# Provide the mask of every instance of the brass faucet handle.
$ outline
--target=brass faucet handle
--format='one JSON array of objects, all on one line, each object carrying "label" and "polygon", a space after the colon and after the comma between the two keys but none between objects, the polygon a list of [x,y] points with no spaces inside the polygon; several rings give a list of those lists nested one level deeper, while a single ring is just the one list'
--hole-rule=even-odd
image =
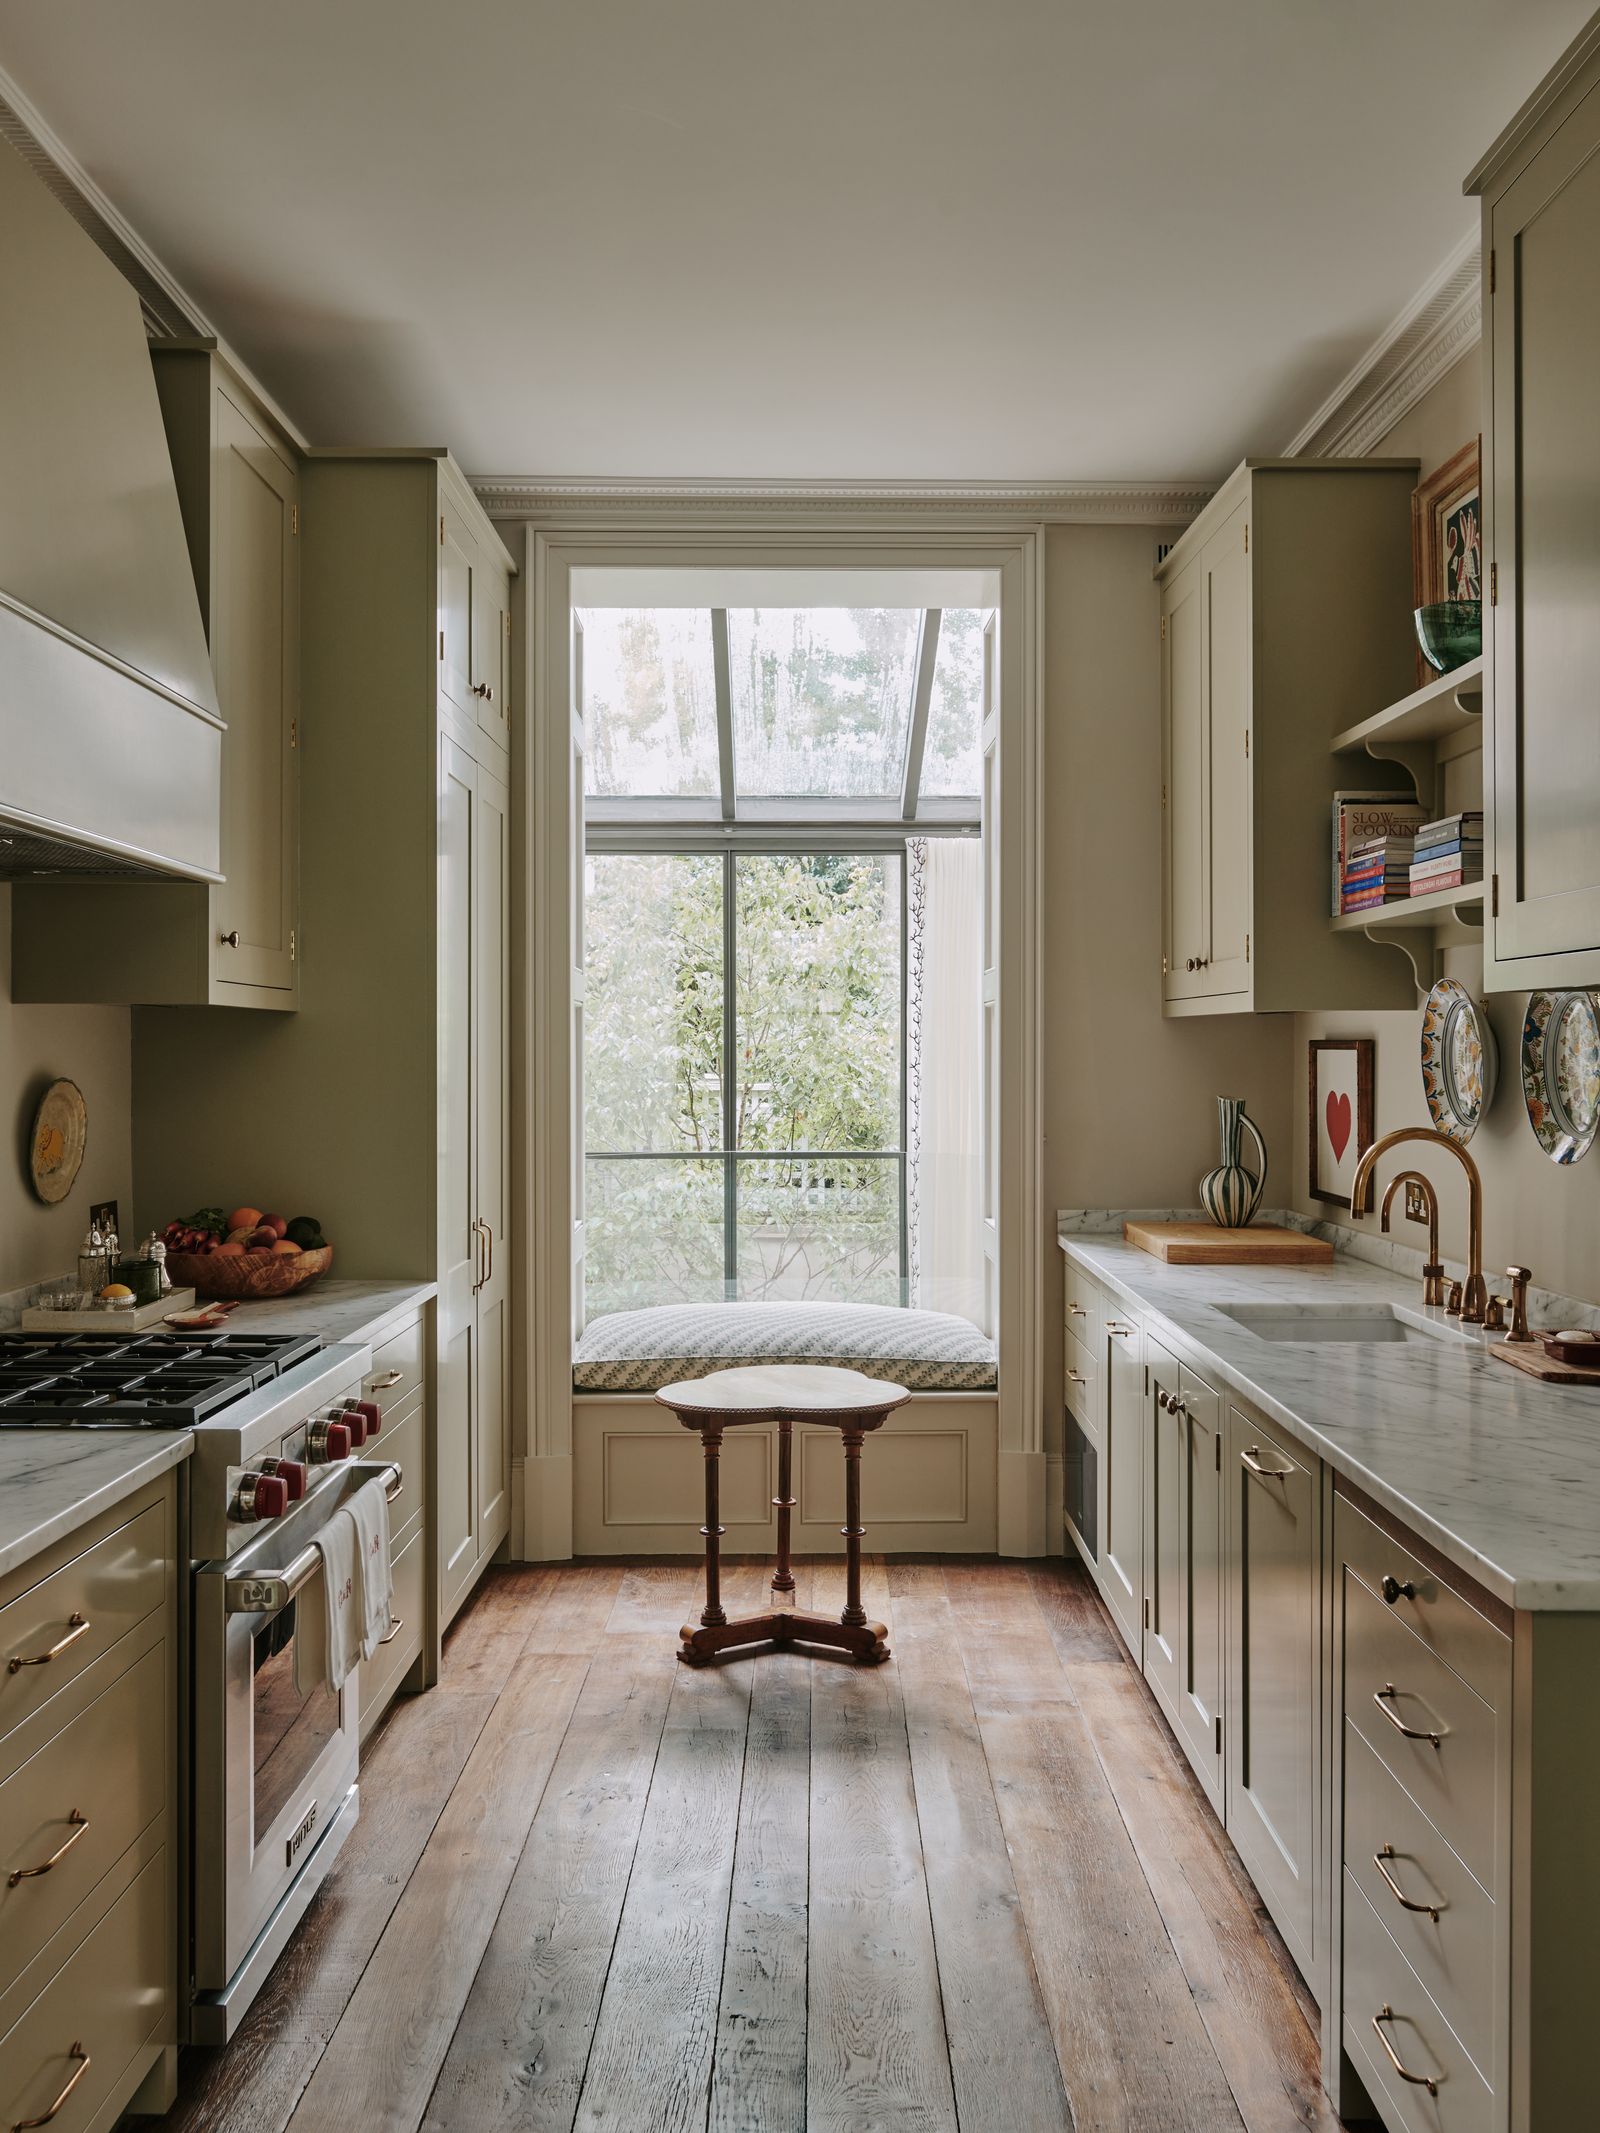
[{"label": "brass faucet handle", "polygon": [[1424,1291],[1423,1300],[1425,1308],[1436,1308],[1443,1304],[1445,1297],[1445,1269],[1441,1262],[1428,1261],[1423,1268]]},{"label": "brass faucet handle", "polygon": [[1535,1338],[1529,1330],[1527,1314],[1527,1294],[1533,1271],[1525,1266],[1512,1265],[1507,1267],[1506,1272],[1512,1283],[1512,1294],[1509,1301],[1512,1312],[1512,1323],[1506,1337],[1508,1344],[1531,1344]]},{"label": "brass faucet handle", "polygon": [[1463,1284],[1459,1281],[1451,1281],[1445,1307],[1447,1315],[1459,1317],[1462,1313],[1464,1293]]},{"label": "brass faucet handle", "polygon": [[1484,1323],[1487,1331],[1502,1331],[1506,1326],[1505,1312],[1511,1305],[1511,1298],[1500,1294],[1492,1294],[1489,1299]]}]

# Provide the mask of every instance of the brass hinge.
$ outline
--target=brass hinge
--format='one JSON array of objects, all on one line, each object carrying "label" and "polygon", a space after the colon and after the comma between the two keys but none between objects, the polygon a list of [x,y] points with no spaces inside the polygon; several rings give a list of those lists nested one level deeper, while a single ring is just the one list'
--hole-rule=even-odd
[{"label": "brass hinge", "polygon": [[290,531],[292,536],[297,536],[300,529],[300,507],[296,502],[291,504],[290,517]]},{"label": "brass hinge", "polygon": [[1491,563],[1490,576],[1490,605],[1496,605],[1498,597],[1498,564],[1496,560]]},{"label": "brass hinge", "polygon": [[1246,962],[1249,963],[1251,959],[1251,937],[1247,932],[1245,945],[1246,955]]},{"label": "brass hinge", "polygon": [[1491,249],[1488,266],[1489,294],[1494,295],[1496,288],[1496,253]]},{"label": "brass hinge", "polygon": [[1168,956],[1164,954],[1162,960],[1162,974],[1164,978],[1169,972],[1169,960]]},{"label": "brass hinge", "polygon": [[439,520],[439,543],[441,547],[445,545],[445,516],[441,514]]},{"label": "brass hinge", "polygon": [[1250,755],[1250,735],[1247,729],[1244,735],[1244,753],[1247,760]]},{"label": "brass hinge", "polygon": [[1166,642],[1167,634],[1167,618],[1164,613],[1161,618],[1160,629],[1161,640]]},{"label": "brass hinge", "polygon": [[1163,782],[1161,793],[1161,804],[1163,808],[1166,808],[1168,801],[1167,785]]},{"label": "brass hinge", "polygon": [[1219,1713],[1215,1719],[1215,1752],[1219,1757],[1222,1752],[1222,1720]]},{"label": "brass hinge", "polygon": [[445,655],[444,630],[441,628],[438,633],[439,645],[438,657],[442,661]]},{"label": "brass hinge", "polygon": [[1150,1604],[1149,1597],[1145,1596],[1143,1604],[1143,1615],[1144,1625],[1147,1630],[1150,1626]]},{"label": "brass hinge", "polygon": [[295,930],[291,929],[289,942],[290,950],[291,962],[295,961],[296,957],[297,939]]},{"label": "brass hinge", "polygon": [[1220,1428],[1214,1437],[1215,1471],[1220,1472],[1222,1463],[1221,1456],[1221,1436]]},{"label": "brass hinge", "polygon": [[296,749],[298,745],[298,718],[291,720],[289,742],[291,749]]},{"label": "brass hinge", "polygon": [[1491,878],[1491,916],[1497,918],[1499,914],[1499,882],[1498,873],[1494,873]]},{"label": "brass hinge", "polygon": [[1245,554],[1249,554],[1249,526],[1247,522],[1244,528],[1244,550]]}]

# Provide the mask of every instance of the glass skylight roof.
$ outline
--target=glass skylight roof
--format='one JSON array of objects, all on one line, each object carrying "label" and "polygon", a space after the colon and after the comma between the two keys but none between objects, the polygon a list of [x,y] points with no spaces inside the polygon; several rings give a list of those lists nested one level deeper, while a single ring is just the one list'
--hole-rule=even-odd
[{"label": "glass skylight roof", "polygon": [[582,616],[582,672],[588,791],[597,796],[675,797],[719,794],[719,758],[711,615],[709,609],[609,608],[586,611]]},{"label": "glass skylight roof", "polygon": [[761,797],[899,797],[902,789],[921,617],[919,610],[760,608],[728,611],[730,685],[736,792]]}]

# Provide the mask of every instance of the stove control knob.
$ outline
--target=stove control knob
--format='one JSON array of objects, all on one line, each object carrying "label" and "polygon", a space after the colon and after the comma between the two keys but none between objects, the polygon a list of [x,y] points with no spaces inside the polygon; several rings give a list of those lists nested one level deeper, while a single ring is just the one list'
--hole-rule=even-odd
[{"label": "stove control knob", "polygon": [[347,1410],[364,1418],[366,1425],[366,1433],[369,1438],[378,1435],[382,1424],[382,1410],[375,1401],[351,1399],[345,1403]]},{"label": "stove control knob", "polygon": [[281,1477],[248,1470],[241,1478],[230,1509],[230,1515],[235,1521],[246,1523],[280,1516],[287,1510],[288,1500],[287,1486]]},{"label": "stove control knob", "polygon": [[308,1460],[312,1463],[327,1463],[348,1457],[352,1447],[351,1432],[344,1422],[321,1416],[308,1425],[306,1447]]},{"label": "stove control knob", "polygon": [[369,1431],[365,1418],[352,1407],[342,1406],[334,1411],[338,1424],[348,1431],[352,1447],[358,1449],[365,1444]]},{"label": "stove control knob", "polygon": [[293,1503],[302,1499],[306,1490],[308,1478],[307,1467],[303,1462],[273,1457],[262,1460],[260,1469],[263,1474],[281,1479],[285,1484],[288,1502]]}]

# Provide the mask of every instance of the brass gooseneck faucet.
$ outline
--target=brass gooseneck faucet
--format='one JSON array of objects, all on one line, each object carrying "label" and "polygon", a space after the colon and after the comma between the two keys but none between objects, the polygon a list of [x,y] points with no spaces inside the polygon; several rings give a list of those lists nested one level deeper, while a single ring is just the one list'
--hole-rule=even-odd
[{"label": "brass gooseneck faucet", "polygon": [[1424,1271],[1424,1307],[1440,1306],[1445,1302],[1444,1269],[1439,1257],[1439,1210],[1436,1190],[1426,1175],[1416,1170],[1397,1171],[1388,1185],[1381,1204],[1380,1225],[1385,1235],[1390,1232],[1392,1203],[1402,1186],[1414,1185],[1423,1197],[1428,1212],[1429,1246]]},{"label": "brass gooseneck faucet", "polygon": [[[1468,1181],[1468,1276],[1463,1293],[1460,1314],[1464,1324],[1483,1325],[1488,1315],[1488,1290],[1482,1271],[1482,1179],[1476,1164],[1463,1146],[1435,1128],[1406,1127],[1383,1136],[1361,1155],[1351,1186],[1351,1216],[1372,1212],[1376,1164],[1393,1147],[1412,1142],[1433,1143],[1449,1151],[1463,1165]],[[1430,1266],[1437,1263],[1437,1198],[1430,1198]],[[1394,1189],[1392,1184],[1384,1202],[1383,1227],[1388,1228],[1388,1212]],[[1425,1287],[1425,1301],[1431,1299]]]}]

